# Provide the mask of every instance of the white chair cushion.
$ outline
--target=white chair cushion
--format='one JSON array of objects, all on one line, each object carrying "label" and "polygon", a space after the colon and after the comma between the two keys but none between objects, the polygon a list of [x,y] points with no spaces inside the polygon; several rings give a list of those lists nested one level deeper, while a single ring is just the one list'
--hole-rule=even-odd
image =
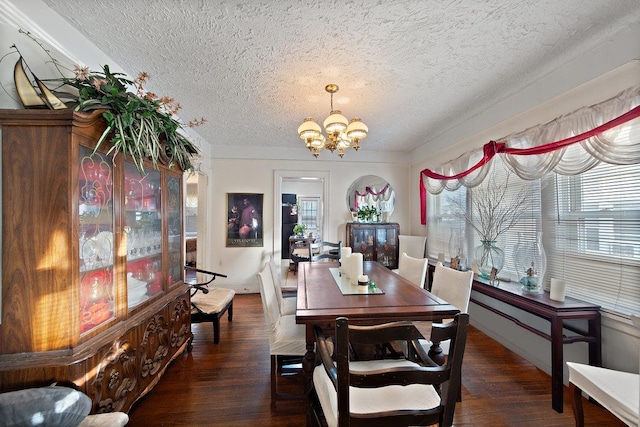
[{"label": "white chair cushion", "polygon": [[569,381],[579,388],[628,425],[639,425],[640,388],[640,375],[572,362],[566,362],[569,369]]},{"label": "white chair cushion", "polygon": [[281,316],[273,331],[269,335],[270,355],[298,355],[303,356],[306,352],[306,330],[305,325],[295,323],[295,315],[285,315]]},{"label": "white chair cushion", "polygon": [[128,423],[129,419],[128,415],[123,412],[114,412],[110,413],[106,413],[90,415],[85,418],[79,425],[78,427],[120,427],[124,426]]},{"label": "white chair cushion", "polygon": [[[425,254],[426,236],[422,236],[398,235],[399,243],[399,254],[406,253],[410,256],[416,258],[424,258]],[[403,261],[399,260],[400,264]]]},{"label": "white chair cushion", "polygon": [[[350,387],[350,412],[356,414],[362,414],[385,411],[417,409],[424,410],[434,408],[440,404],[440,397],[432,386],[428,385],[413,384],[405,386],[388,386],[376,388],[364,388]],[[337,427],[337,394],[334,387],[323,366],[319,365],[314,369],[313,378],[314,386],[320,402],[329,427]],[[363,362],[350,362],[350,371],[365,371],[414,365],[412,362],[404,360],[376,360]]]},{"label": "white chair cushion", "polygon": [[468,309],[473,280],[473,271],[460,272],[444,266],[440,263],[436,264],[431,292],[438,297],[443,299],[458,308],[461,312],[466,313]]},{"label": "white chair cushion", "polygon": [[399,269],[398,274],[418,286],[424,288],[428,263],[428,259],[424,258],[414,258],[403,252],[400,259]]},{"label": "white chair cushion", "polygon": [[297,299],[295,298],[283,298],[282,300],[281,313],[283,315],[290,315],[295,314],[297,307]]},{"label": "white chair cushion", "polygon": [[200,291],[195,294],[191,299],[191,302],[203,312],[209,314],[219,313],[235,296],[235,291],[231,289],[221,288],[211,288],[207,294]]}]

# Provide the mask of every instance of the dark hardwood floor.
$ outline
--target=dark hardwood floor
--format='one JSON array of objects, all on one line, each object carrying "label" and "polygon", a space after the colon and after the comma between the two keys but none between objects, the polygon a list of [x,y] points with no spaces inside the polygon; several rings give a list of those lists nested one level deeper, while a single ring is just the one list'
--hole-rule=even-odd
[{"label": "dark hardwood floor", "polygon": [[[303,401],[278,402],[277,411],[270,410],[269,372],[270,368],[266,330],[259,293],[234,297],[234,322],[228,323],[225,316],[221,322],[221,340],[219,345],[213,345],[212,324],[199,324],[191,326],[195,335],[193,351],[178,357],[168,369],[155,388],[131,408],[129,426],[226,426],[270,426],[277,427],[305,425],[305,406]],[[464,363],[462,402],[456,406],[455,426],[519,426],[573,426],[574,422],[567,390],[565,386],[565,413],[559,414],[551,409],[550,377],[536,367],[472,327],[469,335]],[[585,426],[625,426],[620,421],[603,409],[585,400]],[[296,378],[291,378],[282,383],[292,389],[302,387]]]}]

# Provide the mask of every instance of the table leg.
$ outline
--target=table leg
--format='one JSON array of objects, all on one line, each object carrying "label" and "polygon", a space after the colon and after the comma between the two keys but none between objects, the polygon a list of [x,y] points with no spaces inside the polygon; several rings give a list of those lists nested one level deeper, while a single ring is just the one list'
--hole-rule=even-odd
[{"label": "table leg", "polygon": [[313,370],[315,366],[315,336],[313,330],[313,326],[307,323],[306,328],[306,352],[302,362],[303,371],[305,378],[306,385],[305,386],[305,390],[308,394],[311,388]]},{"label": "table leg", "polygon": [[563,323],[562,319],[554,315],[551,319],[551,351],[552,349],[551,362],[552,398],[552,408],[559,413],[563,413]]},{"label": "table leg", "polygon": [[601,329],[600,312],[597,312],[595,317],[588,320],[588,330],[589,336],[595,340],[590,341],[588,345],[589,357],[589,364],[593,366],[602,367],[601,339]]}]

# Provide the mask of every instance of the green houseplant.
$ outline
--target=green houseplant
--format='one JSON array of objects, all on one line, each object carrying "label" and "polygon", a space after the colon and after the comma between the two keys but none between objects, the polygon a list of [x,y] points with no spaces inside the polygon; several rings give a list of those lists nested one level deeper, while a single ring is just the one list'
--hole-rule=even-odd
[{"label": "green houseplant", "polygon": [[357,214],[359,221],[364,222],[373,222],[377,221],[380,214],[380,212],[376,206],[370,206],[366,205],[366,206],[359,207]]},{"label": "green houseplant", "polygon": [[303,236],[305,234],[306,230],[306,225],[299,223],[294,226],[293,231],[294,234],[299,236]]},{"label": "green houseplant", "polygon": [[[170,166],[176,165],[183,170],[192,170],[191,156],[198,154],[198,148],[182,134],[183,124],[175,117],[181,105],[169,97],[160,97],[144,89],[143,84],[147,82],[150,76],[142,71],[135,80],[130,80],[122,73],[113,73],[107,65],[102,66],[102,71],[90,71],[88,67],[74,66],[73,77],[65,75],[66,69],[53,57],[48,49],[28,32],[19,30],[38,44],[45,52],[61,76],[60,78],[41,80],[55,86],[52,91],[58,93],[64,93],[79,112],[101,111],[107,126],[97,143],[96,149],[108,140],[111,144],[110,153],[116,154],[120,152],[130,156],[139,171],[144,173],[144,161],[149,158],[155,168],[160,161]],[[205,118],[188,122],[190,128],[206,123]]]}]

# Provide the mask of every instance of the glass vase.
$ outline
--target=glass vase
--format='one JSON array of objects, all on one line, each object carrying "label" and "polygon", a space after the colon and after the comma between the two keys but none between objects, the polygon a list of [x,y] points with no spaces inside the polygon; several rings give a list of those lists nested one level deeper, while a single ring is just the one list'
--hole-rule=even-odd
[{"label": "glass vase", "polygon": [[521,241],[517,247],[514,254],[515,263],[519,281],[522,286],[522,291],[528,293],[542,293],[544,276],[546,271],[546,254],[542,242],[542,232],[536,233],[535,240]]},{"label": "glass vase", "polygon": [[481,241],[481,245],[477,246],[474,250],[474,260],[480,277],[486,279],[490,279],[492,270],[495,268],[495,277],[500,272],[504,265],[505,255],[503,250],[496,246],[496,241]]}]

